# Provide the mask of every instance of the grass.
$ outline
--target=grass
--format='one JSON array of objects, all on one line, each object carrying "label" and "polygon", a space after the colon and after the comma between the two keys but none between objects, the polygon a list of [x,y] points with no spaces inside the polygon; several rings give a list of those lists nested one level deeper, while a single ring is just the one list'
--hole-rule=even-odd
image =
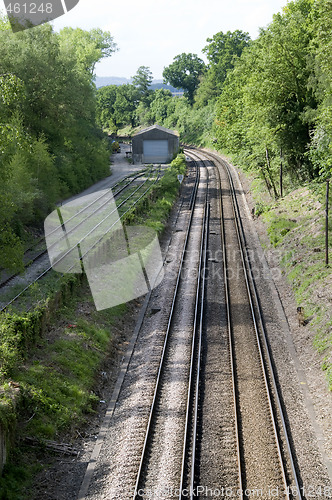
[{"label": "grass", "polygon": [[[111,338],[112,319],[102,312],[94,314],[91,321],[84,320],[76,316],[74,309],[78,299],[70,307],[66,307],[61,310],[61,316],[65,317],[74,322],[75,327],[67,326],[59,331],[60,338],[56,339],[53,343],[43,342],[40,346],[27,366],[22,366],[12,375],[21,388],[22,406],[28,421],[25,427],[25,432],[33,437],[53,439],[57,437],[62,431],[70,429],[73,425],[80,425],[84,420],[87,413],[92,412],[97,401],[96,395],[91,392],[95,378],[95,374],[108,349]],[[125,312],[125,308],[120,306],[111,310],[113,317],[121,316]]]},{"label": "grass", "polygon": [[[89,287],[85,284],[76,297],[72,297],[58,312],[58,320],[53,327],[53,331],[45,338],[41,339],[30,353],[29,359],[16,366],[11,372],[11,378],[19,388],[19,399],[17,403],[16,419],[18,423],[16,433],[16,443],[22,442],[27,435],[41,440],[45,439],[60,440],[63,435],[72,435],[73,431],[83,425],[90,414],[94,412],[99,399],[93,390],[96,382],[96,375],[109,351],[112,341],[112,326],[127,313],[127,305],[121,305],[107,310],[95,312]],[[31,458],[36,453],[22,443],[13,450],[9,463],[5,466],[4,475],[0,482],[0,498],[28,498],[26,491],[40,465]],[[81,316],[81,306],[90,311],[86,318]],[[8,390],[8,383],[2,387]],[[22,468],[26,472],[21,476]],[[7,391],[7,401],[10,400]]]},{"label": "grass", "polygon": [[[53,277],[31,290],[29,296],[19,309],[2,317],[0,336],[0,348],[4,360],[0,391],[0,421],[3,426],[14,427],[16,422],[16,446],[12,448],[10,459],[5,467],[3,476],[0,480],[0,499],[17,500],[28,498],[34,475],[42,468],[38,449],[34,450],[24,444],[24,438],[29,435],[42,441],[46,439],[61,440],[64,436],[70,440],[74,430],[80,428],[95,409],[99,399],[96,394],[96,376],[114,344],[112,329],[129,311],[128,306],[124,304],[97,312],[86,280],[81,281],[69,274],[64,280],[74,281],[70,294],[66,293],[60,309],[56,304],[43,335],[38,307],[48,303],[58,281]],[[127,217],[127,223],[148,225],[160,233],[164,228],[167,218],[179,191],[178,173],[185,173],[186,166],[183,154],[179,156],[161,179]],[[41,303],[28,314],[22,312],[23,305],[32,301]]]},{"label": "grass", "polygon": [[[332,346],[331,289],[332,285],[331,268],[325,265],[325,241],[324,186],[313,185],[299,188],[291,192],[283,198],[271,204],[269,208],[265,207],[262,216],[266,224],[271,245],[278,248],[281,256],[280,263],[293,289],[297,303],[304,308],[305,315],[310,321],[310,326],[306,326],[313,332],[313,345],[321,357],[321,365],[326,375],[329,390],[332,391]],[[330,215],[329,230],[330,248],[332,239],[332,218]],[[332,265],[332,253],[329,249],[329,260]],[[329,205],[332,206],[332,198]]]},{"label": "grass", "polygon": [[264,218],[268,223],[268,227],[267,231],[270,238],[271,244],[276,247],[282,242],[287,233],[296,227],[296,222],[290,219],[279,217],[271,216],[271,212],[267,212]]}]

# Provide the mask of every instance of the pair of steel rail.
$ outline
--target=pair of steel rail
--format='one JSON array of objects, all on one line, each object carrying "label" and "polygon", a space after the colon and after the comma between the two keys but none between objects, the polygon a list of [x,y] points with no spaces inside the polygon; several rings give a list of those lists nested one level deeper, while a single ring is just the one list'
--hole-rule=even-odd
[{"label": "pair of steel rail", "polygon": [[[201,231],[200,242],[194,312],[192,330],[190,366],[188,376],[188,385],[184,431],[182,446],[182,459],[181,474],[179,484],[180,499],[182,499],[182,492],[185,486],[189,492],[194,490],[195,474],[195,461],[197,426],[198,414],[200,367],[204,310],[205,280],[206,258],[207,253],[209,218],[209,209],[207,192],[208,186],[207,182],[203,213],[203,222]],[[161,378],[167,362],[167,353],[169,338],[171,334],[175,307],[179,298],[178,294],[182,271],[185,262],[189,238],[193,220],[198,187],[200,180],[200,175],[198,162],[194,162],[196,166],[196,177],[189,203],[190,212],[174,290],[158,371],[156,379],[155,387],[146,430],[144,443],[137,475],[133,500],[145,497],[140,493],[144,484],[144,478],[149,442],[151,437],[157,403],[161,387]],[[191,467],[188,471],[188,460],[191,460]]]},{"label": "pair of steel rail", "polygon": [[[268,402],[283,482],[285,495],[287,499],[293,498],[302,499],[301,490],[292,450],[284,412],[278,388],[270,350],[269,346],[257,289],[253,275],[251,263],[240,211],[231,172],[227,162],[221,159],[216,155],[204,152],[204,156],[212,160],[218,173],[219,183],[221,192],[220,173],[218,163],[226,172],[230,188],[235,227],[240,250],[242,264],[250,307],[256,338],[257,345]],[[239,485],[239,490],[243,492],[242,456],[239,433],[239,421],[237,387],[235,372],[235,367],[232,324],[230,305],[229,279],[227,265],[227,254],[225,240],[225,230],[222,195],[220,193],[221,226],[224,274],[225,278],[225,294],[229,344],[232,378],[237,446],[237,454]],[[277,427],[277,411],[280,419],[282,436],[286,446],[285,452],[291,468],[292,486],[287,482],[286,465],[282,450],[281,440]],[[272,390],[276,404],[276,409],[272,403]]]},{"label": "pair of steel rail", "polygon": [[[53,269],[53,266],[59,263],[73,251],[86,238],[104,222],[133,197],[149,180],[153,173],[152,168],[146,180],[142,183],[127,197],[115,208],[104,218],[77,242],[74,247],[70,248],[25,287],[18,293],[4,306],[0,309],[0,313],[6,310],[24,294],[33,285],[41,279]],[[159,166],[156,178],[141,195],[125,212],[121,214],[115,222],[111,224],[109,228],[84,254],[80,256],[81,260],[92,250],[96,247],[102,238],[111,231],[114,226],[131,210],[135,207],[138,203],[159,180],[161,175],[161,170]],[[118,186],[125,180],[130,179],[127,183],[116,191],[113,196],[117,197],[126,189],[138,178],[146,175],[146,171],[142,172],[133,177],[129,176],[126,177],[114,185],[112,189]],[[78,223],[67,232],[61,239],[67,238],[69,234],[85,223],[88,218],[90,218],[105,205],[109,203],[108,199],[104,204],[98,206],[96,211],[91,213],[82,221]],[[62,223],[65,224],[84,212],[89,208],[105,197],[105,193],[102,194],[78,212]],[[46,249],[32,260],[30,264],[34,262],[47,253]],[[8,278],[0,287],[4,286],[17,275]],[[65,272],[70,273],[74,265]],[[61,273],[60,277],[64,275],[65,273]]]}]

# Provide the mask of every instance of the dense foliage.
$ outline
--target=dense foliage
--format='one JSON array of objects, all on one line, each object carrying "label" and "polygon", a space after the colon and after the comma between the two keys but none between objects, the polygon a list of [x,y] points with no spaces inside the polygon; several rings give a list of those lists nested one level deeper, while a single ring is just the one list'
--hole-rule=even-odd
[{"label": "dense foliage", "polygon": [[217,120],[215,129],[219,148],[230,152],[241,165],[259,173],[275,196],[281,195],[279,183],[280,166],[282,163],[286,186],[292,186],[300,184],[304,181],[315,179],[323,180],[331,175],[331,141],[332,137],[331,120],[331,84],[332,2],[320,0],[298,0],[288,3],[281,13],[274,16],[273,21],[267,28],[262,30],[258,39],[245,48],[240,58],[235,61],[234,69],[228,73],[218,100]]},{"label": "dense foliage", "polygon": [[205,73],[205,64],[196,54],[188,53],[190,54],[183,53],[174,57],[174,61],[168,67],[164,68],[163,75],[165,83],[169,83],[176,88],[181,88],[185,90],[185,95],[192,103],[195,92],[198,86],[200,77]]},{"label": "dense foliage", "polygon": [[[230,154],[239,165],[254,172],[265,182],[272,196],[278,197],[289,189],[306,181],[315,179],[322,181],[330,177],[332,170],[332,0],[295,0],[289,2],[260,33],[256,40],[250,40],[249,35],[239,30],[225,33],[220,32],[207,40],[207,45],[202,49],[208,60],[207,66],[194,54],[182,54],[174,58],[174,62],[164,69],[165,80],[186,91],[183,98],[173,97],[171,93],[161,89],[151,93],[144,102],[137,93],[134,107],[130,108],[129,118],[115,123],[115,128],[128,124],[132,126],[158,124],[178,130],[182,141],[205,145],[211,144],[226,153]],[[115,115],[113,108],[105,106],[107,100],[112,101],[111,96],[120,92],[116,87],[99,89],[100,116],[101,125],[113,124]],[[283,193],[281,192],[280,177],[281,165],[283,177]]]},{"label": "dense foliage", "polygon": [[93,81],[94,65],[103,57],[109,55],[116,49],[110,34],[97,29],[88,32],[78,29],[66,28],[57,35],[49,24],[13,34],[7,22],[0,19],[0,246],[0,266],[19,268],[22,252],[22,239],[25,227],[42,220],[52,208],[56,201],[81,190],[108,173],[108,153],[104,137],[95,120],[95,87]]}]

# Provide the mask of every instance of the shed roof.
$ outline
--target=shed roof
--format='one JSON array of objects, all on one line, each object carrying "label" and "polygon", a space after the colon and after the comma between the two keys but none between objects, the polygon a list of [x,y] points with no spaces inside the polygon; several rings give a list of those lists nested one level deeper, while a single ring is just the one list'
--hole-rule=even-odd
[{"label": "shed roof", "polygon": [[179,136],[178,132],[168,129],[159,125],[155,124],[138,132],[133,135],[136,136],[137,136],[145,133],[155,129],[173,135],[177,137]]}]

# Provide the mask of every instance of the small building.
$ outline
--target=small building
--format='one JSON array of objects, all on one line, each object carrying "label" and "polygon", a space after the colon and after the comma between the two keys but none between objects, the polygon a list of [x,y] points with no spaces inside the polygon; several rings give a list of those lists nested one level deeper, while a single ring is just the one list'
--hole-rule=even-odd
[{"label": "small building", "polygon": [[158,125],[154,125],[135,134],[132,138],[132,158],[134,164],[143,163],[169,163],[179,151],[179,136],[177,132],[165,128]]}]

